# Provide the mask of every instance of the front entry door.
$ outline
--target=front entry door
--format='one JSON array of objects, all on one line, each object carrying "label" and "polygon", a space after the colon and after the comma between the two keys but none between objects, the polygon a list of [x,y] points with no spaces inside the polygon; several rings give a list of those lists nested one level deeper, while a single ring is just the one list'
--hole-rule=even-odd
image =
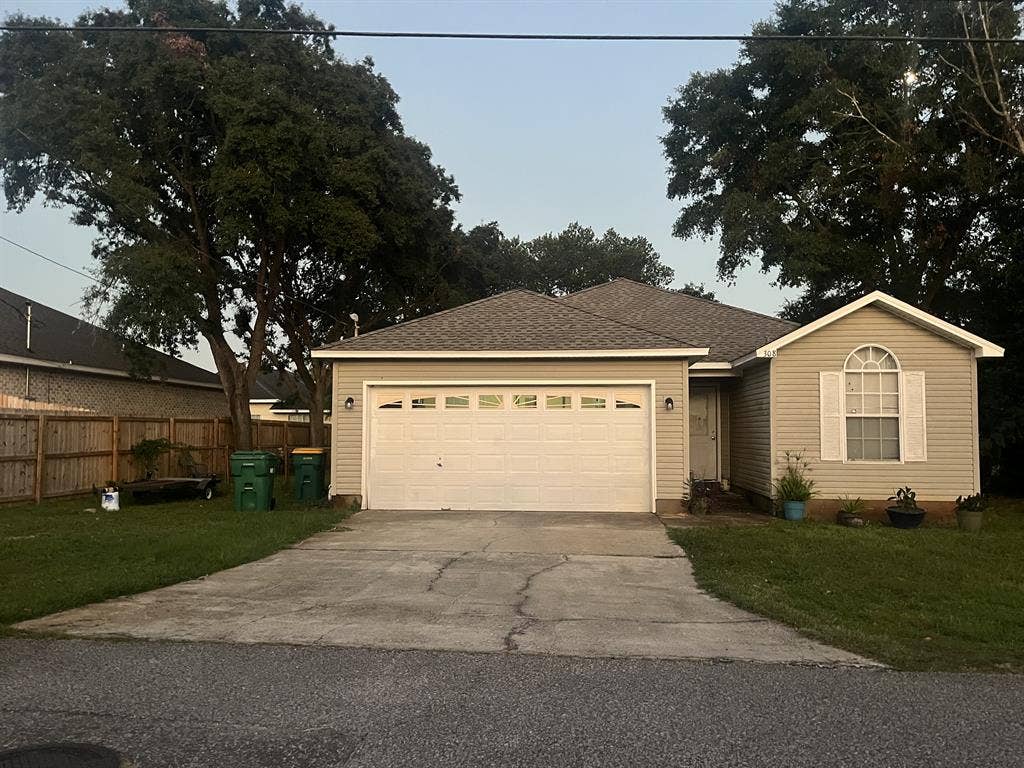
[{"label": "front entry door", "polygon": [[690,391],[689,401],[690,437],[690,470],[698,479],[709,480],[717,480],[719,471],[718,464],[718,395],[716,387],[693,387]]}]

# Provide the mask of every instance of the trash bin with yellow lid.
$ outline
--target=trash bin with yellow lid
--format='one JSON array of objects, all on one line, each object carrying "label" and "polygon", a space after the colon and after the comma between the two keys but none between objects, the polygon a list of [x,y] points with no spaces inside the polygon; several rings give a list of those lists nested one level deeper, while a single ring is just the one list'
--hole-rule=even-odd
[{"label": "trash bin with yellow lid", "polygon": [[311,502],[317,501],[323,498],[325,494],[324,475],[326,448],[297,448],[292,451],[293,475],[293,491],[295,500]]}]

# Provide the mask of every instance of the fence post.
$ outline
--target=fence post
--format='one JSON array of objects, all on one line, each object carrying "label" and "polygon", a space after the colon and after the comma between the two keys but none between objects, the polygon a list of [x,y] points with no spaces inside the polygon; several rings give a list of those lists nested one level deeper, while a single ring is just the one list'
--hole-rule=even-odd
[{"label": "fence post", "polygon": [[284,478],[287,479],[289,470],[289,440],[290,422],[286,421],[284,423],[283,444],[282,448],[284,465]]},{"label": "fence post", "polygon": [[175,452],[176,449],[173,446],[176,442],[176,422],[174,417],[168,417],[169,428],[168,432],[169,436],[169,440],[172,445],[168,453],[168,476],[175,476],[174,462]]},{"label": "fence post", "polygon": [[42,499],[44,474],[45,450],[45,434],[46,418],[45,414],[40,414],[38,418],[37,429],[37,438],[34,489],[34,495],[35,503],[40,503]]},{"label": "fence post", "polygon": [[119,416],[115,415],[112,418],[112,440],[111,455],[112,465],[110,481],[115,484],[118,482],[119,466]]}]

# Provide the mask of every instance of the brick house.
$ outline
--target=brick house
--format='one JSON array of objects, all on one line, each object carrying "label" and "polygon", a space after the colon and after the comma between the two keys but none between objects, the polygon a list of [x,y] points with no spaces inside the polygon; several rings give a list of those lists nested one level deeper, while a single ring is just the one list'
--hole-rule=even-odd
[{"label": "brick house", "polygon": [[208,418],[228,415],[226,401],[216,374],[155,350],[142,348],[150,366],[147,376],[137,376],[125,351],[130,343],[108,331],[0,287],[0,410],[97,413],[122,416],[152,416],[187,418]]}]

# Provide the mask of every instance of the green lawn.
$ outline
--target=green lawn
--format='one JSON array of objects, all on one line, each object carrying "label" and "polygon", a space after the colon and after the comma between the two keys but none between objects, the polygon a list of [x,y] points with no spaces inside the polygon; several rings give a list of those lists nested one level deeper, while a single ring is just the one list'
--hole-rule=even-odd
[{"label": "green lawn", "polygon": [[149,504],[126,504],[120,512],[104,512],[95,497],[80,497],[34,505],[0,506],[0,634],[10,633],[10,623],[125,594],[135,593],[204,575],[269,555],[282,547],[329,528],[345,517],[348,512],[326,506],[297,506],[286,489],[277,488],[278,509],[268,513],[233,513],[231,495],[221,495],[210,501],[186,500]]},{"label": "green lawn", "polygon": [[698,583],[710,592],[750,611],[780,620],[807,635],[906,670],[992,670],[1024,672],[1024,500],[999,499],[987,513],[983,532],[965,535],[953,527],[928,526],[904,532],[876,522],[861,530],[824,523],[773,521],[767,527],[671,529],[669,536],[691,556]]}]

